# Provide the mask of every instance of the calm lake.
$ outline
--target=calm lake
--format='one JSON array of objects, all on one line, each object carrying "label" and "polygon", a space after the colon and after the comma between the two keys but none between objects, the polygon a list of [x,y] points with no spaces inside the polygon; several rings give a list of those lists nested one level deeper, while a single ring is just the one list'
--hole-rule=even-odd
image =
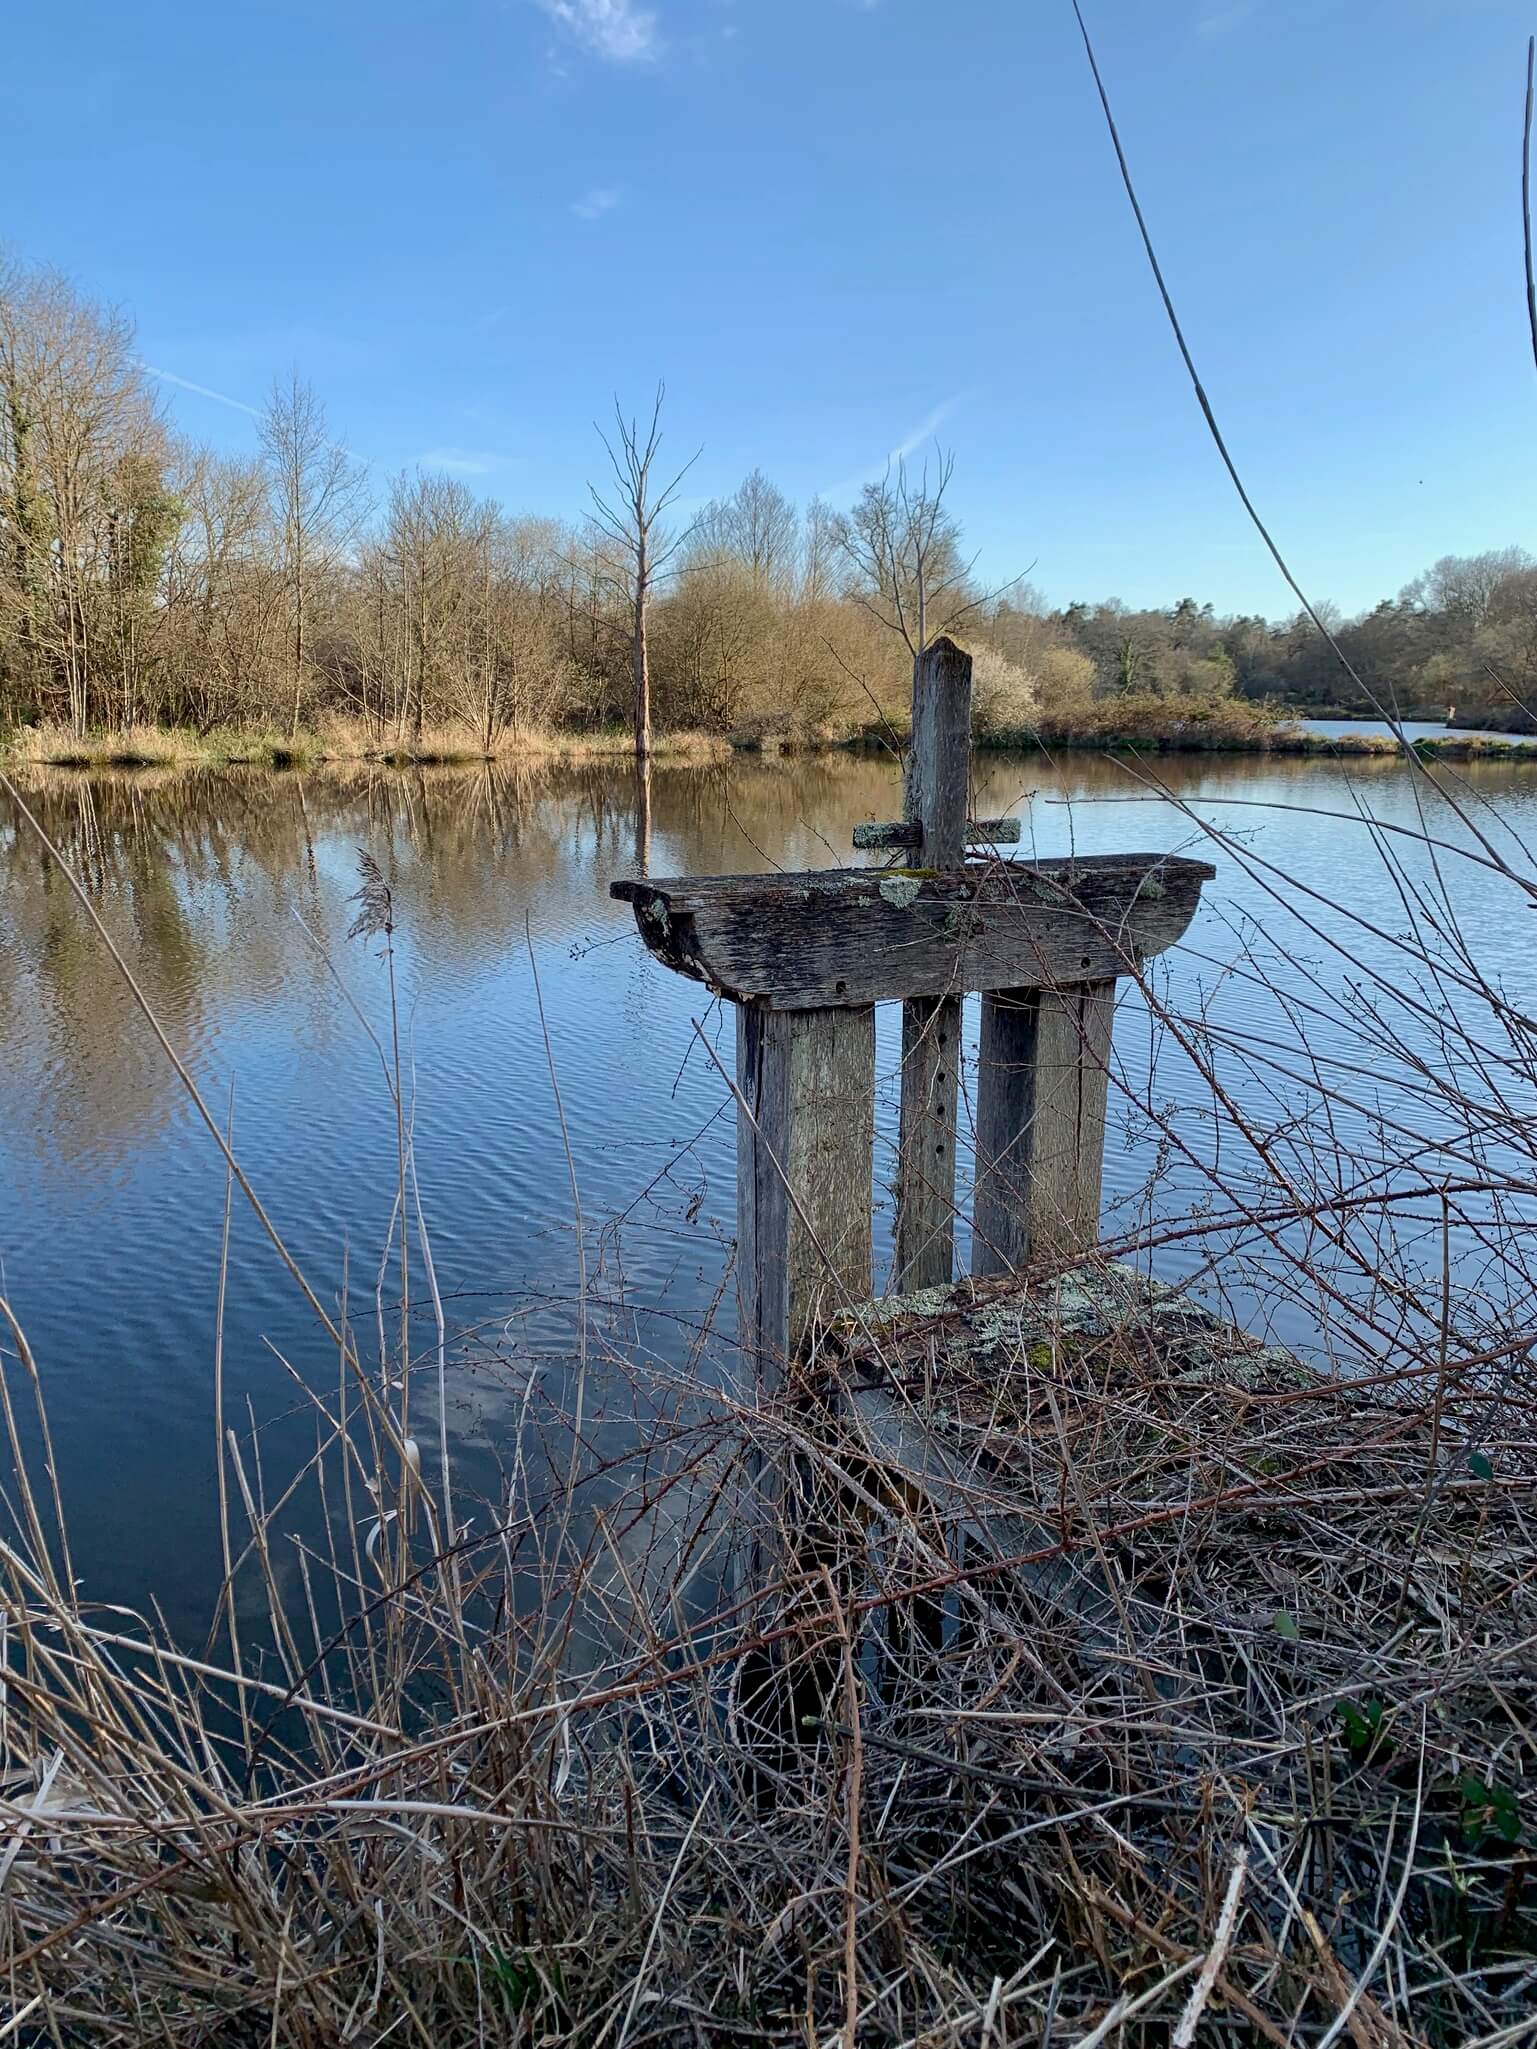
[{"label": "calm lake", "polygon": [[[70,859],[217,1115],[231,1114],[239,1158],[318,1292],[369,1329],[396,1181],[396,1124],[377,1049],[356,1012],[389,1041],[387,977],[377,941],[347,940],[360,848],[378,860],[396,895],[395,971],[422,1200],[451,1328],[449,1425],[469,1472],[494,1493],[498,1459],[528,1402],[558,1404],[572,1350],[577,1254],[570,1181],[530,961],[536,959],[593,1273],[614,1339],[679,1364],[716,1299],[729,1336],[734,1157],[732,1104],[692,1029],[697,1019],[730,1067],[733,1031],[705,992],[653,964],[607,884],[638,869],[637,784],[624,763],[517,775],[502,771],[62,776],[29,785],[29,800]],[[66,884],[0,796],[0,1267],[45,1384],[78,1573],[93,1598],[160,1606],[178,1633],[200,1633],[218,1587],[212,1363],[226,1177],[219,1156]],[[1268,1132],[1282,1133],[1318,1073],[1344,1077],[1330,1115],[1339,1145],[1368,1159],[1400,1084],[1369,1062],[1329,1004],[1374,969],[1391,970],[1409,912],[1362,815],[1466,844],[1468,829],[1401,763],[1174,756],[1147,770],[1071,755],[978,757],[976,813],[1021,815],[1026,854],[1170,849],[1206,853],[1220,868],[1187,941],[1160,969],[1170,1000],[1209,1025],[1231,1099]],[[649,860],[654,875],[844,864],[856,822],[900,815],[898,769],[881,758],[839,754],[654,769]],[[1211,1192],[1201,1164],[1241,1153],[1185,1053],[1132,992],[1120,1004],[1105,1196],[1107,1233],[1187,1213]],[[235,1202],[225,1338],[227,1415],[242,1432],[261,1422],[263,1482],[272,1495],[315,1442],[304,1388],[334,1389],[337,1363],[252,1217]],[[1527,999],[1537,965],[1537,921],[1509,883],[1453,862],[1446,881],[1464,939]],[[1465,801],[1510,857],[1537,829],[1537,769],[1470,766]],[[1311,1341],[1305,1305],[1266,1300],[1258,1267],[1227,1287],[1233,1307],[1300,1345]],[[898,1019],[881,1014],[878,1184],[891,1157]],[[1159,1271],[1213,1281],[1200,1240],[1182,1239],[1153,1255]],[[1137,1098],[1164,1111],[1180,1143],[1153,1147]],[[1240,850],[1210,848],[1201,820],[1238,837]],[[889,1202],[878,1188],[878,1260],[889,1245]],[[1371,920],[1377,938],[1327,908],[1332,898]],[[1429,877],[1422,849],[1399,840],[1405,868]],[[1149,791],[1151,771],[1180,802]]]}]

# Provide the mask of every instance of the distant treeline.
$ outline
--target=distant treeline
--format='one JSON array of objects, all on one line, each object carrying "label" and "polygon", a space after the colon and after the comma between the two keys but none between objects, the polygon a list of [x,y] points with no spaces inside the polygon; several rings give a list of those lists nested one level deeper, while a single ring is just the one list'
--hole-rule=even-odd
[{"label": "distant treeline", "polygon": [[[1347,704],[1355,693],[1311,623],[1220,617],[1193,599],[1139,612],[1112,601],[1051,611],[1023,586],[988,592],[972,576],[946,496],[947,463],[913,481],[903,470],[866,487],[853,507],[793,506],[759,471],[690,524],[670,517],[658,453],[659,405],[649,435],[619,420],[590,515],[573,521],[508,512],[448,475],[413,469],[376,490],[297,376],[273,387],[251,456],[222,455],[174,436],[125,318],[91,304],[55,274],[0,264],[0,728],[52,722],[77,733],[149,725],[294,731],[349,720],[383,744],[409,744],[430,727],[465,728],[490,753],[534,728],[590,731],[631,722],[643,687],[656,728],[793,740],[839,737],[904,716],[914,645],[949,630],[974,650],[978,725],[995,734],[1264,724],[1254,700]],[[1492,713],[1531,698],[1537,647],[1537,562],[1516,548],[1444,561],[1359,620],[1331,622],[1367,686],[1401,706]]]}]

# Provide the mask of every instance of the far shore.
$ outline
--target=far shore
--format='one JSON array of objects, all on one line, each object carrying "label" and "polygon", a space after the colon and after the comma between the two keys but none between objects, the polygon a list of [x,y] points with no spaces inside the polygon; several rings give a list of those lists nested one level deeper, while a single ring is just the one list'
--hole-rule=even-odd
[{"label": "far shore", "polygon": [[[633,740],[628,730],[576,731],[529,729],[500,733],[491,742],[462,728],[435,728],[405,739],[370,732],[360,726],[303,730],[292,736],[265,731],[218,730],[204,735],[188,728],[138,727],[77,735],[62,726],[33,726],[0,734],[0,764],[10,769],[216,769],[242,767],[300,771],[330,765],[395,767],[521,765],[633,760]],[[1125,731],[1098,717],[1077,724],[1051,717],[1032,728],[978,730],[973,741],[979,751],[1258,755],[1392,758],[1402,752],[1400,742],[1385,733],[1311,733],[1293,719],[1174,718],[1160,723],[1139,719]],[[888,748],[905,737],[896,729],[873,726],[842,735],[657,731],[650,756],[657,765],[703,764],[741,754],[777,755]],[[1413,740],[1414,751],[1426,761],[1537,762],[1537,743],[1495,738],[1470,730]]]}]

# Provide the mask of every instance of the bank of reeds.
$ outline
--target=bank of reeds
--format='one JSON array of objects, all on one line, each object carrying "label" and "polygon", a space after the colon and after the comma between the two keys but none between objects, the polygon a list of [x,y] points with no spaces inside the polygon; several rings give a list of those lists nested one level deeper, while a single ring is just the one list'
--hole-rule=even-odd
[{"label": "bank of reeds", "polygon": [[[412,766],[617,761],[631,757],[634,743],[627,729],[585,731],[529,726],[500,732],[490,741],[463,725],[434,725],[405,737],[359,721],[331,720],[293,736],[269,730],[219,729],[206,733],[175,727],[138,726],[79,735],[60,725],[19,726],[0,738],[0,761],[17,768],[54,767],[76,769],[255,766],[282,770],[355,763]],[[1352,733],[1332,736],[1313,733],[1262,704],[1232,698],[1203,705],[1151,698],[1098,700],[1017,724],[996,720],[976,731],[979,750],[1038,752],[1086,749],[1111,753],[1247,753],[1392,759],[1401,753],[1400,742],[1386,734]],[[737,752],[817,752],[859,744],[886,748],[906,741],[902,723],[883,719],[864,728],[823,727],[792,735],[747,725],[728,734],[657,730],[653,758],[665,762],[709,762]],[[1423,760],[1537,763],[1537,746],[1471,732],[1421,738],[1411,743]]]},{"label": "bank of reeds", "polygon": [[[961,1307],[913,1317],[855,1348],[842,1370],[945,1407],[964,1500],[935,1506],[920,1475],[817,1402],[743,1414],[722,1402],[658,1428],[599,1517],[573,1513],[559,1491],[516,1491],[454,1539],[431,1459],[367,1461],[396,1428],[386,1400],[343,1370],[318,1459],[337,1507],[329,1555],[305,1555],[298,1607],[277,1590],[281,1512],[261,1511],[250,1451],[231,1450],[236,1563],[267,1587],[264,1657],[190,1656],[142,1617],[96,1611],[75,1587],[45,1499],[21,1495],[21,1532],[0,1561],[7,1639],[5,1957],[10,1998],[38,2041],[331,2044],[1104,2042],[1385,2043],[1513,2043],[1537,1973],[1528,1849],[1537,1593],[1537,1443],[1531,1398],[1502,1390],[1499,1360],[1351,1387],[1274,1362],[1193,1373],[1179,1346],[1135,1319],[1097,1337],[1068,1327],[975,1351]],[[689,1582],[720,1577],[721,1507],[761,1450],[793,1460],[821,1535],[790,1528],[765,1579],[701,1605]],[[524,1476],[548,1463],[532,1409],[510,1465]],[[378,1502],[401,1502],[410,1538],[377,1540]],[[602,1658],[573,1659],[575,1612]],[[37,1384],[21,1341],[19,1388]]]},{"label": "bank of reeds", "polygon": [[[259,729],[217,729],[203,734],[186,728],[149,726],[101,730],[81,736],[60,725],[21,726],[0,737],[0,761],[16,766],[76,768],[254,766],[301,769],[331,762],[375,762],[390,765],[436,765],[624,758],[634,750],[629,734],[618,730],[583,732],[528,726],[497,733],[490,741],[465,726],[442,723],[403,737],[358,721],[331,720],[293,735]],[[661,760],[710,760],[730,752],[728,740],[699,732],[658,733],[653,752]]]}]

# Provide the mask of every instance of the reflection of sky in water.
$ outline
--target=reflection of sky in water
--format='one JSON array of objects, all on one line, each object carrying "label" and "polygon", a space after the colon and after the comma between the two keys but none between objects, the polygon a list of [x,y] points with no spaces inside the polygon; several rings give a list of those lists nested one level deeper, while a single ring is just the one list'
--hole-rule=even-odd
[{"label": "reflection of sky in water", "polygon": [[[681,1367],[719,1289],[734,1230],[734,1125],[723,1086],[692,1034],[699,1018],[729,1067],[732,1030],[704,991],[653,964],[606,885],[636,867],[634,784],[627,766],[561,771],[526,785],[480,773],[360,777],[58,780],[37,796],[44,819],[93,881],[101,911],[217,1113],[233,1087],[236,1150],[325,1300],[349,1278],[352,1316],[372,1349],[374,1276],[394,1193],[395,1124],[377,1053],[293,913],[301,915],[376,1031],[389,1035],[378,943],[345,942],[360,845],[376,854],[396,891],[399,1008],[421,1187],[450,1325],[470,1333],[456,1348],[448,1412],[467,1463],[465,1490],[500,1495],[518,1417],[539,1436],[566,1384],[576,1266],[569,1185],[523,933],[531,925],[599,1294],[604,1346]],[[221,1163],[63,886],[0,813],[0,1262],[44,1375],[81,1570],[93,1595],[138,1600],[152,1587],[179,1623],[207,1615],[216,1553],[211,1368],[223,1183]],[[1361,827],[1291,811],[1225,808],[1219,798],[1347,810],[1355,787],[1385,820],[1415,826],[1415,787],[1396,763],[1369,764],[1349,783],[1331,762],[1219,758],[1162,761],[1158,772],[1197,808],[1316,890],[1345,898],[1384,929],[1381,943],[1346,933],[1343,953],[1302,931],[1226,858],[1188,941],[1166,968],[1173,998],[1265,1043],[1297,1045],[1297,1020],[1224,970],[1285,940],[1335,989],[1372,953],[1385,962],[1406,914]],[[896,769],[876,757],[825,756],[654,771],[651,871],[658,874],[832,865],[859,820],[897,813]],[[270,1489],[315,1440],[297,1382],[333,1388],[336,1364],[248,1214],[237,1204],[228,1321],[228,1413],[285,1418],[262,1445]],[[1029,851],[1197,848],[1197,828],[1168,805],[1105,801],[1142,794],[1127,768],[1070,755],[1061,769],[1013,756],[979,761],[978,814],[1022,809]],[[1531,990],[1532,917],[1495,878],[1467,869],[1454,878],[1465,931],[1516,992]],[[1133,1222],[1155,1154],[1121,1103],[1106,1156],[1107,1230]],[[899,1016],[880,1012],[877,1260],[888,1259]],[[1177,1131],[1202,1158],[1215,1143],[1206,1094],[1176,1046],[1158,1047],[1153,1098],[1178,1105]],[[1269,1129],[1291,1114],[1298,1084],[1224,1054],[1236,1098]],[[1517,768],[1470,772],[1492,816],[1520,829],[1537,822],[1537,790]],[[1154,1042],[1139,998],[1122,996],[1115,1054],[1131,1090],[1146,1093]],[[603,1448],[617,1450],[636,1426],[630,1393],[610,1378],[595,1393]],[[1164,1160],[1156,1207],[1178,1216],[1205,1192],[1199,1175],[1175,1154]],[[1362,1065],[1346,1034],[1312,1020],[1312,1052]],[[1370,1158],[1370,1119],[1339,1105],[1339,1143]],[[1392,1105],[1391,1075],[1350,1074],[1348,1093]],[[1171,1276],[1198,1270],[1201,1252],[1183,1244],[1158,1261]],[[1305,1343],[1308,1318],[1295,1307],[1277,1316],[1281,1334]],[[1285,969],[1292,995],[1311,996],[1297,969]],[[1262,1313],[1244,1285],[1237,1308]]]}]

